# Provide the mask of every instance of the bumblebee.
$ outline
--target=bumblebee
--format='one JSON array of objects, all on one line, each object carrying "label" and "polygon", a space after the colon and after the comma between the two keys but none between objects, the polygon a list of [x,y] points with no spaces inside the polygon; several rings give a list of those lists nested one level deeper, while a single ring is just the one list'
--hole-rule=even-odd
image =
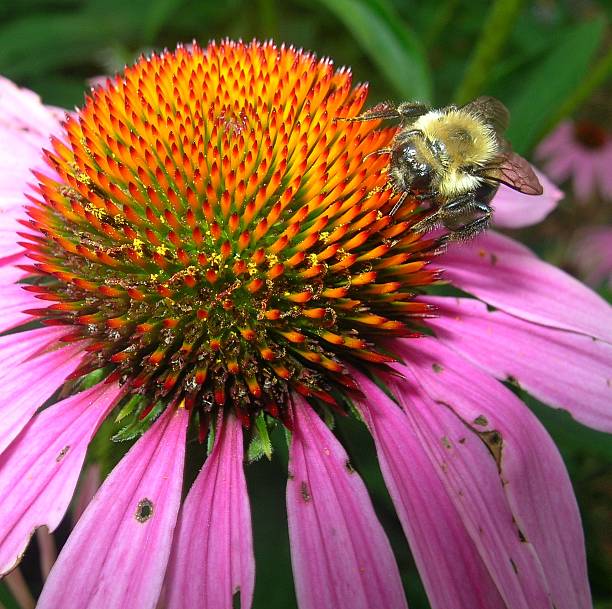
[{"label": "bumblebee", "polygon": [[382,103],[359,116],[344,120],[355,121],[382,119],[400,119],[401,127],[388,148],[376,152],[389,154],[388,184],[401,196],[389,213],[395,215],[408,195],[428,203],[424,218],[413,226],[413,230],[424,232],[441,225],[448,229],[448,240],[465,240],[477,235],[489,225],[493,211],[491,202],[501,182],[519,192],[530,195],[540,195],[544,191],[529,163],[513,151],[503,136],[509,121],[509,112],[502,102],[492,97],[480,97],[461,107],[451,105],[441,109],[431,109],[424,104],[405,102],[396,107]]}]

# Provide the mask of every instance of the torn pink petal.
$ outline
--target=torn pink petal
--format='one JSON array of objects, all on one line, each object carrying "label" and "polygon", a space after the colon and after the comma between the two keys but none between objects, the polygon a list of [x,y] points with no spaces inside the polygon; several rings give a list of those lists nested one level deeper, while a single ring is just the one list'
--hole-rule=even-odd
[{"label": "torn pink petal", "polygon": [[[29,421],[36,411],[60,386],[69,374],[79,366],[82,344],[71,344],[57,349],[35,354],[25,360],[22,355],[17,357],[18,364],[11,368],[5,367],[0,374],[0,455]],[[40,329],[1,337],[0,342],[4,339],[12,338],[15,343],[21,336],[24,343],[30,333],[40,333]],[[2,360],[3,366],[7,366],[6,360]],[[15,358],[14,351],[11,355]]]},{"label": "torn pink petal", "polygon": [[540,222],[554,209],[560,200],[564,197],[564,193],[545,176],[533,168],[540,181],[544,190],[543,194],[539,196],[524,195],[502,184],[492,202],[494,210],[493,222],[495,226],[505,228],[518,228],[532,225]]},{"label": "torn pink petal", "polygon": [[399,609],[407,607],[397,567],[387,538],[376,516],[362,480],[351,468],[346,453],[333,435],[303,398],[295,396],[295,401],[287,493],[288,521],[295,586],[300,609],[372,609],[376,607]]},{"label": "torn pink petal", "polygon": [[[425,338],[417,341],[398,340],[394,343],[407,365],[393,365],[408,379],[416,379],[417,383],[391,380],[418,434],[422,434],[439,465],[442,478],[454,496],[472,538],[489,557],[484,561],[492,568],[491,574],[507,590],[501,594],[508,602],[513,598],[512,587],[518,583],[524,592],[528,607],[549,607],[543,595],[548,586],[555,609],[591,608],[583,535],[580,517],[567,472],[555,445],[537,419],[514,394],[490,376],[444,346],[436,339]],[[511,557],[514,563],[511,574],[501,572]],[[546,577],[541,582],[540,572]]]},{"label": "torn pink petal", "polygon": [[0,285],[0,332],[4,332],[22,324],[33,320],[32,316],[23,312],[24,310],[41,307],[41,302],[35,298],[33,294],[23,289],[23,286],[15,284]]},{"label": "torn pink petal", "polygon": [[438,307],[439,317],[429,320],[439,339],[448,346],[501,380],[511,379],[540,400],[555,407],[568,410],[576,420],[602,431],[612,432],[612,345],[581,335],[529,323],[500,311],[490,312],[484,303],[473,299],[431,297],[424,300]]},{"label": "torn pink petal", "polygon": [[[217,427],[218,436],[214,448],[189,493],[180,514],[167,576],[166,609],[232,609],[234,596],[239,595],[241,609],[250,609],[252,602],[255,570],[249,502],[243,467],[242,425],[234,416],[230,416]],[[193,565],[200,565],[197,576],[193,572]]]},{"label": "torn pink petal", "polygon": [[183,409],[168,408],[156,423],[130,450],[105,481],[70,536],[49,576],[38,603],[38,609],[55,609],[62,607],[73,609],[124,609],[131,606],[140,609],[155,609],[158,600],[170,551],[181,496],[186,430],[189,414]]},{"label": "torn pink petal", "polygon": [[358,407],[374,438],[382,473],[410,546],[433,609],[508,609],[463,523],[433,464],[399,406],[393,402],[371,381],[357,371],[353,371],[365,397],[359,402]]},{"label": "torn pink petal", "polygon": [[71,500],[90,440],[121,390],[117,385],[98,385],[90,389],[61,401],[33,418],[18,437],[0,457],[0,500],[2,507],[0,518],[0,577],[11,570],[19,560],[35,530],[45,524],[51,532],[58,526]]},{"label": "torn pink petal", "polygon": [[491,230],[469,242],[451,245],[446,253],[438,257],[438,263],[444,271],[444,277],[457,287],[510,314],[535,323],[571,331],[612,342],[612,307],[593,291],[559,269],[539,259],[527,248],[515,241]]}]

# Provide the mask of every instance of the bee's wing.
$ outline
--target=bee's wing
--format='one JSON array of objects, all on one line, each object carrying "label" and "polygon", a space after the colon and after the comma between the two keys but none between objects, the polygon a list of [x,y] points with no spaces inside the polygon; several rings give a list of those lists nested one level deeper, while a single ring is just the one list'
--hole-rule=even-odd
[{"label": "bee's wing", "polygon": [[499,139],[502,140],[509,123],[510,114],[505,105],[499,100],[490,96],[481,96],[462,107],[462,108],[474,116],[479,118],[492,127]]},{"label": "bee's wing", "polygon": [[505,151],[497,160],[495,166],[484,167],[478,172],[482,177],[502,183],[519,192],[530,195],[541,195],[543,192],[543,188],[528,161],[512,151]]}]

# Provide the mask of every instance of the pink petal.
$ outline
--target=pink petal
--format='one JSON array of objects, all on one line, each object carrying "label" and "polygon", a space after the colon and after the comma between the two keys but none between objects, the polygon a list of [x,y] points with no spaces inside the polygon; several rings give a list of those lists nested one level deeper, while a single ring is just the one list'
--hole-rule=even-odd
[{"label": "pink petal", "polygon": [[[5,259],[24,252],[23,246],[19,245],[18,241],[23,239],[17,235],[17,231],[23,231],[24,227],[18,222],[27,218],[27,215],[23,205],[25,198],[21,197],[18,203],[7,202],[6,197],[0,197],[0,258]],[[25,181],[23,185],[25,189]]]},{"label": "pink petal", "polygon": [[[33,355],[26,360],[23,354],[27,349],[31,349],[32,345],[27,343],[30,334],[38,335],[42,330],[36,330],[0,337],[0,344],[6,339],[12,339],[10,343],[15,343],[21,338],[23,352],[19,355],[15,354],[14,344],[12,350],[7,347],[3,350],[15,361],[22,362],[9,368],[6,360],[2,359],[3,370],[0,374],[0,455],[24,427],[37,410],[56,390],[71,372],[78,367],[83,345],[73,344],[51,351],[47,351]],[[33,342],[37,342],[40,338],[36,336]]]},{"label": "pink petal", "polygon": [[580,272],[589,284],[596,285],[606,281],[612,286],[612,225],[593,225],[581,228],[574,236],[568,250],[568,255],[572,263]]},{"label": "pink petal", "polygon": [[22,252],[4,258],[0,258],[0,286],[8,285],[14,283],[27,276],[26,272],[18,267],[18,265],[28,264],[30,261]]},{"label": "pink petal", "polygon": [[[433,339],[426,338],[418,341],[396,341],[407,366],[396,366],[408,378],[416,379],[418,384],[394,382],[408,417],[425,437],[443,472],[445,483],[454,496],[471,536],[491,556],[485,563],[496,566],[492,576],[507,587],[520,582],[529,608],[549,606],[543,597],[544,585],[539,577],[543,570],[556,609],[591,608],[582,530],[579,513],[566,470],[556,447],[537,419],[515,395],[491,377]],[[504,562],[513,558],[518,572],[511,577],[501,579]],[[503,596],[508,601],[514,598],[509,587]]]},{"label": "pink petal", "polygon": [[46,141],[49,133],[57,129],[60,118],[56,109],[44,106],[37,94],[27,89],[18,87],[8,79],[0,76],[0,128],[20,132],[24,138],[32,138],[37,137]]},{"label": "pink petal", "polygon": [[535,172],[544,188],[543,194],[539,196],[531,196],[520,193],[502,184],[492,202],[494,213],[493,221],[496,226],[504,228],[518,228],[535,224],[543,220],[556,206],[565,194],[559,189],[545,176],[534,168]]},{"label": "pink petal", "polygon": [[570,179],[575,175],[577,169],[580,165],[583,154],[581,150],[574,148],[561,155],[553,157],[543,164],[543,168],[547,175],[558,184]]},{"label": "pink petal", "polygon": [[303,398],[295,395],[294,426],[290,451],[290,474],[287,489],[287,504],[290,542],[296,592],[300,609],[360,609],[387,608],[399,609],[407,607],[397,567],[387,538],[375,514],[363,482],[350,467],[346,453],[330,431]]},{"label": "pink petal", "polygon": [[511,378],[539,399],[553,406],[566,409],[578,420],[589,426],[612,433],[612,345],[583,336],[529,323],[500,311],[490,312],[484,304],[477,300],[452,298],[427,298],[427,302],[438,306],[440,317],[429,320],[440,340],[448,346],[496,377],[504,380]]},{"label": "pink petal", "polygon": [[[185,410],[168,408],[151,429],[136,443],[108,477],[74,529],[62,551],[48,579],[38,603],[38,609],[123,609],[130,607],[141,609],[154,609],[158,600],[170,551],[181,495],[186,429],[189,417]],[[138,518],[147,505],[152,510],[148,518]]]},{"label": "pink petal", "polygon": [[[243,469],[243,445],[241,424],[235,417],[229,416],[217,429],[218,436],[214,448],[189,493],[182,509],[177,527],[167,578],[167,609],[232,609],[234,596],[239,593],[241,609],[251,608],[254,584],[255,567],[248,495]],[[193,565],[200,565],[197,576],[194,576]]]},{"label": "pink petal", "polygon": [[576,147],[574,139],[574,127],[572,121],[564,121],[557,126],[538,146],[535,152],[535,158],[542,159],[553,156],[559,156]]},{"label": "pink petal", "polygon": [[573,189],[576,197],[579,201],[587,202],[597,193],[597,158],[596,153],[585,152],[579,164],[578,162],[575,166],[572,182]]},{"label": "pink petal", "polygon": [[0,333],[22,324],[33,320],[32,316],[22,312],[27,309],[36,308],[41,307],[41,302],[35,298],[33,294],[23,289],[23,286],[14,284],[0,285]]},{"label": "pink petal", "polygon": [[38,414],[0,457],[0,495],[2,506],[0,518],[0,577],[11,570],[19,560],[28,543],[31,536],[38,527],[45,525],[52,531],[58,526],[71,500],[85,456],[88,444],[119,392],[119,386],[99,385],[66,399]]},{"label": "pink petal", "polygon": [[488,231],[470,242],[450,246],[447,252],[436,260],[445,271],[444,275],[453,285],[473,294],[482,300],[506,312],[531,322],[584,334],[612,343],[612,308],[602,298],[582,284],[559,269],[539,259],[527,248],[515,241],[492,231]]},{"label": "pink petal", "polygon": [[377,386],[364,376],[354,371],[366,399],[360,401],[358,407],[373,435],[383,476],[406,535],[433,609],[507,609],[474,543],[468,533],[454,504],[441,481],[435,467],[401,409],[384,394]]},{"label": "pink petal", "polygon": [[41,328],[0,336],[0,361],[3,365],[0,369],[0,379],[4,375],[12,375],[12,367],[18,365],[32,357],[39,355],[56,347],[59,340],[67,331],[65,327],[49,326]]}]

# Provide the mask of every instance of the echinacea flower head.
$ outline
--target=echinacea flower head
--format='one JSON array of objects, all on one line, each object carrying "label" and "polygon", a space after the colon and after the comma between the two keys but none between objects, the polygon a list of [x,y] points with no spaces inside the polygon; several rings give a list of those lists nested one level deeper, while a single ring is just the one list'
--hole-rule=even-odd
[{"label": "echinacea flower head", "polygon": [[[0,83],[0,201],[5,220],[0,245],[0,362],[0,574],[12,570],[37,527],[57,528],[69,504],[91,440],[104,421],[116,428],[115,439],[135,441],[83,512],[51,572],[38,603],[39,609],[165,608],[246,609],[252,606],[255,571],[249,502],[243,468],[245,440],[270,456],[269,428],[285,426],[289,445],[287,513],[297,600],[300,609],[403,609],[407,606],[397,565],[361,478],[328,424],[341,415],[357,416],[372,433],[384,477],[434,609],[570,609],[591,607],[579,514],[565,468],[550,438],[518,397],[501,382],[507,380],[590,426],[612,432],[610,404],[612,341],[610,306],[593,293],[516,242],[491,231],[468,243],[443,248],[443,235],[413,230],[425,212],[417,199],[407,198],[396,215],[389,214],[398,197],[388,186],[385,155],[373,154],[391,143],[398,126],[341,120],[359,115],[366,101],[367,87],[352,85],[350,72],[293,47],[224,41],[145,57],[90,93],[82,108],[58,121],[56,112],[5,80]],[[542,219],[561,195],[544,177],[544,195],[530,198],[503,189],[493,202],[501,225],[516,226]],[[182,495],[186,440],[209,440],[210,451],[184,501]],[[432,296],[430,287],[444,282],[456,296]]]},{"label": "echinacea flower head", "polygon": [[55,137],[45,160],[54,175],[39,173],[39,193],[29,210],[33,230],[27,255],[37,263],[27,269],[37,284],[28,289],[55,303],[32,312],[45,322],[71,327],[70,341],[87,341],[87,353],[73,378],[106,367],[130,394],[142,396],[141,403],[184,403],[189,410],[210,416],[227,406],[248,426],[259,412],[285,417],[289,390],[331,401],[330,387],[353,386],[342,360],[387,362],[378,338],[414,332],[414,318],[425,315],[429,305],[414,302],[415,291],[432,282],[436,273],[424,267],[435,251],[435,242],[408,231],[415,206],[407,205],[399,223],[383,212],[390,206],[382,156],[364,163],[364,157],[389,142],[394,130],[375,130],[373,125],[336,122],[337,117],[354,114],[365,100],[365,86],[351,89],[350,76],[309,55],[286,48],[279,57],[273,46],[222,46],[202,51],[198,47],[140,61],[106,87],[95,89],[77,115],[66,118],[64,140]]},{"label": "echinacea flower head", "polygon": [[578,201],[584,203],[597,196],[607,201],[612,200],[612,180],[609,169],[612,163],[612,138],[606,129],[590,121],[566,121],[559,124],[556,128],[537,148],[536,157],[542,162],[547,174],[556,182],[560,184],[567,181],[571,183]]}]

